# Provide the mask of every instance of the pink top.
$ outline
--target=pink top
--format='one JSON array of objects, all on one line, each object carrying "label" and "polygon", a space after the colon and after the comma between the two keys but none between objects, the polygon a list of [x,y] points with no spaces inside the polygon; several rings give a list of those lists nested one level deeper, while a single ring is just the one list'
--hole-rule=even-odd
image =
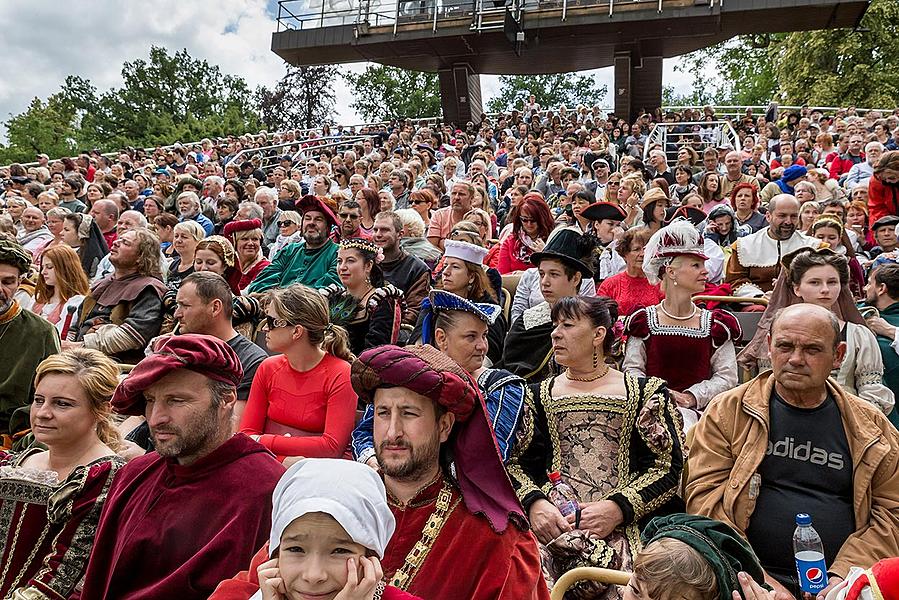
[{"label": "pink top", "polygon": [[435,237],[442,240],[448,237],[454,224],[452,217],[452,207],[444,207],[436,211],[430,219],[426,237],[430,238]]},{"label": "pink top", "polygon": [[506,236],[500,244],[498,260],[496,268],[501,274],[506,274],[518,271],[524,271],[534,266],[530,261],[525,262],[519,257],[523,254],[529,258],[532,252],[528,251],[522,252],[522,243],[518,236],[511,234]]},{"label": "pink top", "polygon": [[[240,425],[240,431],[248,435],[261,435],[259,442],[279,457],[296,456],[315,458],[335,458],[343,456],[354,427],[357,398],[350,381],[350,363],[327,353],[320,363],[310,371],[300,372],[293,369],[284,355],[274,356],[263,361],[257,369]],[[302,432],[295,435],[264,433],[268,422],[270,430],[296,429]]]}]

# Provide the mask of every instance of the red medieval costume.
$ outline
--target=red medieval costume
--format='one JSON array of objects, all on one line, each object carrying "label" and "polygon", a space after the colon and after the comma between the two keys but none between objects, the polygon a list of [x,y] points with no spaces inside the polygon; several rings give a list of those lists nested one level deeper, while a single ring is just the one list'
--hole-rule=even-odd
[{"label": "red medieval costume", "polygon": [[[84,600],[114,599],[119,600],[206,599],[220,581],[234,574],[246,565],[255,550],[265,542],[270,529],[271,493],[283,470],[267,450],[243,434],[237,434],[211,453],[187,467],[153,453],[132,460],[119,474],[112,487],[97,530],[96,540],[80,597]],[[248,477],[252,477],[253,485],[248,485]]]},{"label": "red medieval costume", "polygon": [[116,472],[126,463],[117,456],[107,456],[77,468],[61,482],[57,481],[56,473],[21,466],[24,460],[41,449],[34,448],[17,455],[0,452],[0,539],[3,543],[0,547],[0,597],[6,597],[63,600],[69,598],[85,572],[101,510]]},{"label": "red medieval costume", "polygon": [[733,387],[733,382],[737,378],[734,343],[742,334],[738,321],[730,312],[720,309],[709,310],[700,309],[700,325],[698,329],[688,327],[662,325],[659,320],[657,305],[635,311],[626,321],[625,333],[628,337],[622,370],[642,376],[658,377],[666,381],[669,389],[681,392],[691,392],[696,399],[698,410],[703,410],[714,396]]}]

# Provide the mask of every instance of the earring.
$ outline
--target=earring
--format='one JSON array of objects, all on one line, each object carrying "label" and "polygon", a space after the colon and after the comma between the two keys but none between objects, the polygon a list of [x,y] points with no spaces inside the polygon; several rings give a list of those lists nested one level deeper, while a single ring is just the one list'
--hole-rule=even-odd
[{"label": "earring", "polygon": [[676,286],[678,285],[678,283],[676,279],[673,279],[673,285]]},{"label": "earring", "polygon": [[593,350],[593,368],[596,369],[598,365],[598,358],[597,353],[595,347]]}]

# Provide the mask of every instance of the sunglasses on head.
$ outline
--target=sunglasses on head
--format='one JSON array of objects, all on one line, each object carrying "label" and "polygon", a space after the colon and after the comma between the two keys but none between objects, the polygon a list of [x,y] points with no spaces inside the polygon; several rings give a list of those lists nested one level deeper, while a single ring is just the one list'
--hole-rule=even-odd
[{"label": "sunglasses on head", "polygon": [[278,221],[278,226],[281,227],[286,227],[292,225],[296,225],[295,221],[289,220],[285,220],[283,221]]}]

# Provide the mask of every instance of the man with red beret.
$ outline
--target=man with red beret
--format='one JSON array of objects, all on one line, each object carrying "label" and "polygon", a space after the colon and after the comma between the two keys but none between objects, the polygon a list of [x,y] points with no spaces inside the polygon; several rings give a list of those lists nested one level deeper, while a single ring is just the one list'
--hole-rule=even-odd
[{"label": "man with red beret", "polygon": [[152,353],[142,360],[118,387],[111,401],[117,413],[145,416],[157,451],[133,459],[113,481],[100,519],[80,598],[86,600],[112,600],[207,599],[219,582],[239,571],[269,536],[272,492],[284,469],[264,447],[242,434],[231,435],[231,418],[242,370],[237,354],[222,340],[208,335],[186,334],[158,339]]},{"label": "man with red beret", "polygon": [[[549,600],[549,592],[542,573],[538,549],[502,463],[482,399],[473,378],[454,361],[432,346],[384,346],[366,350],[352,366],[352,384],[360,399],[374,404],[374,443],[391,510],[398,524],[381,561],[387,584],[428,600]],[[211,600],[245,600],[258,588],[257,566],[269,558],[265,548],[255,558],[248,571],[222,584]]]},{"label": "man with red beret", "polygon": [[281,288],[298,282],[317,289],[333,284],[341,285],[337,272],[337,245],[329,237],[332,227],[341,223],[328,205],[316,196],[308,195],[297,201],[297,209],[303,215],[302,230],[304,241],[287,244],[277,255],[274,261],[264,269],[247,289],[250,292],[262,292],[272,288]]}]

